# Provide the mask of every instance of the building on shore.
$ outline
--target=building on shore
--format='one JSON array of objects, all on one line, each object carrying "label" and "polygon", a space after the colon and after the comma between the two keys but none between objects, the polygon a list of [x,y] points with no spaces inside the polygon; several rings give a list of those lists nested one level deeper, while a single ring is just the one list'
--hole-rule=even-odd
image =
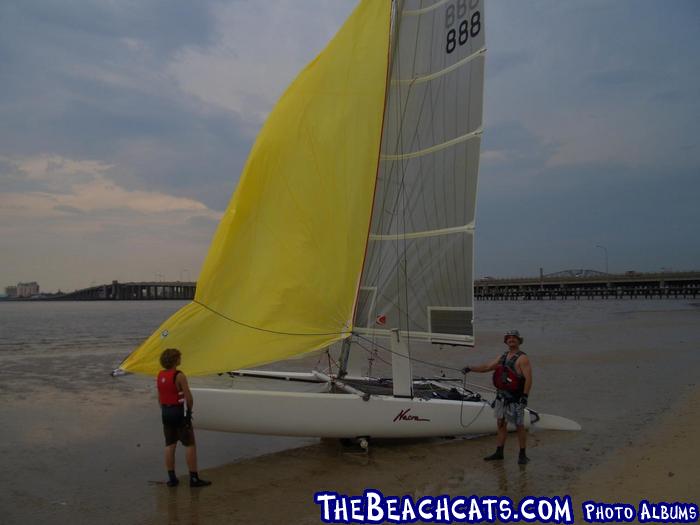
[{"label": "building on shore", "polygon": [[16,287],[16,293],[15,297],[19,298],[30,297],[39,294],[40,290],[39,284],[33,281],[32,282],[18,283]]},{"label": "building on shore", "polygon": [[5,294],[7,298],[16,298],[17,296],[17,286],[8,286],[6,287],[5,288]]}]

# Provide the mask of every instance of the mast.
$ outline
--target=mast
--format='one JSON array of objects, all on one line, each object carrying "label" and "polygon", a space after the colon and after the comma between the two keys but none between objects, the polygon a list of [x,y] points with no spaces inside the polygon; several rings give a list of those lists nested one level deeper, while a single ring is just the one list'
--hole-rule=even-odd
[{"label": "mast", "polygon": [[[394,61],[397,50],[397,45],[402,8],[405,0],[391,0],[391,12],[389,34],[389,48],[387,58],[388,63],[387,68],[387,76],[385,84],[385,91],[384,104],[382,108],[382,115],[386,115],[386,108],[390,94],[392,65]],[[348,374],[348,366],[352,345],[352,335],[343,340],[341,350],[339,357],[339,363],[337,376],[341,378]],[[355,327],[360,297],[361,285],[361,280],[358,281],[358,288],[356,292],[353,308],[353,314],[352,325]],[[370,226],[365,244],[365,250],[362,265],[363,270],[359,273],[361,278],[367,258],[367,251],[369,247],[369,239],[371,232],[371,226],[374,204],[370,212]],[[377,166],[375,179],[379,176],[380,165]],[[375,181],[375,185],[373,195],[376,199],[377,186]],[[380,147],[382,140],[380,137]]]}]

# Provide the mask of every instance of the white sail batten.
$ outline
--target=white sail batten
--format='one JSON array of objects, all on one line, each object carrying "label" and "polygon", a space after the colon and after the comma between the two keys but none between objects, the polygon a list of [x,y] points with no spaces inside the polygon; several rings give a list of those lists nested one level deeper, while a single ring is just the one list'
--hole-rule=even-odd
[{"label": "white sail batten", "polygon": [[386,155],[381,155],[380,160],[385,161],[391,161],[415,158],[448,148],[451,146],[464,142],[468,140],[480,137],[482,134],[482,129],[478,129],[478,130],[464,134],[464,135],[442,143],[434,145],[428,148],[421,150],[402,154]]},{"label": "white sail batten", "polygon": [[378,235],[370,234],[369,239],[371,241],[393,241],[405,239],[412,239],[424,237],[431,237],[443,235],[447,235],[457,233],[462,233],[473,234],[474,230],[474,224],[471,223],[466,225],[455,227],[436,230],[416,232],[408,232],[403,234],[383,235]]},{"label": "white sail batten", "polygon": [[442,70],[426,75],[404,79],[395,79],[390,82],[396,84],[413,84],[425,82],[438,78],[441,76],[451,72],[460,67],[485,54],[486,50],[487,49],[483,48],[478,51],[468,56],[456,63]]},{"label": "white sail batten", "polygon": [[[414,339],[467,345],[473,344],[473,241],[477,179],[483,120],[483,97],[485,54],[484,0],[407,0],[398,4],[392,39],[393,52],[384,118],[379,170],[375,192],[369,239],[353,323],[355,333],[375,336],[394,328]],[[374,321],[381,318],[383,326],[377,326]]]},{"label": "white sail batten", "polygon": [[452,0],[439,0],[430,6],[419,9],[414,9],[408,10],[408,9],[403,12],[403,16],[417,16],[425,14],[443,5]]}]

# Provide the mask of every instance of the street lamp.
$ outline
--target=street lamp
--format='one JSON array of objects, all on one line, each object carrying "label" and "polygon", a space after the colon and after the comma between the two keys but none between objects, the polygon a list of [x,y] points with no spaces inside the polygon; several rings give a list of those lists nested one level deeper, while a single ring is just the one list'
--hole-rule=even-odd
[{"label": "street lamp", "polygon": [[606,247],[600,245],[596,245],[596,247],[601,249],[604,251],[605,259],[605,272],[606,274],[609,273],[608,258],[608,251]]}]

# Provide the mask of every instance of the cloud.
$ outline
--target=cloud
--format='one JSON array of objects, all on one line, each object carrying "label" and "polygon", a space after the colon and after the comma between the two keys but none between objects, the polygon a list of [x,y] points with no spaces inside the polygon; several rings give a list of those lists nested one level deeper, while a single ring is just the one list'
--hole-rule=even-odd
[{"label": "cloud", "polygon": [[499,188],[507,187],[511,189],[536,183],[536,179],[540,178],[544,168],[558,153],[560,145],[546,140],[527,128],[520,121],[507,121],[492,125],[485,131],[480,163],[482,176],[487,178],[496,179]]},{"label": "cloud", "polygon": [[63,212],[67,210],[82,212],[97,212],[105,210],[126,210],[140,213],[147,216],[165,212],[195,212],[201,215],[215,217],[219,215],[208,208],[202,203],[188,198],[175,197],[164,193],[134,190],[130,191],[123,188],[107,175],[111,172],[116,171],[115,166],[92,160],[78,160],[68,159],[58,156],[41,156],[15,160],[15,178],[24,177],[27,181],[40,183],[45,191],[29,191],[21,193],[0,193],[0,210],[11,208],[17,214],[35,217],[51,216],[56,212]]},{"label": "cloud", "polygon": [[17,181],[24,181],[34,188],[39,187],[47,191],[60,192],[68,191],[75,184],[89,182],[108,171],[114,166],[97,161],[85,160],[77,161],[54,155],[41,155],[35,157],[23,158],[16,160],[9,157],[0,157],[5,163],[5,170],[4,177],[11,177]]},{"label": "cloud", "polygon": [[55,211],[68,213],[71,214],[76,214],[80,215],[84,214],[84,211],[82,210],[69,205],[56,205],[52,207]]},{"label": "cloud", "polygon": [[0,253],[0,263],[5,278],[12,282],[24,280],[38,280],[45,289],[86,287],[85,275],[91,275],[91,280],[107,282],[115,278],[122,280],[142,278],[139,269],[147,275],[170,272],[171,279],[182,265],[189,268],[194,277],[207,251],[207,246],[221,214],[199,201],[162,192],[124,189],[118,182],[120,166],[93,160],[83,160],[44,155],[30,158],[2,158],[0,181],[12,176],[16,188],[25,183],[25,190],[0,192],[0,233],[3,239],[3,249]]},{"label": "cloud", "polygon": [[[99,158],[104,164],[120,166],[111,176],[125,189],[160,192],[198,200],[215,209],[224,208],[233,189],[252,139],[233,112],[223,112],[180,89],[176,80],[167,70],[167,65],[183,49],[205,49],[213,45],[216,1],[196,3],[161,1],[133,4],[80,1],[57,4],[29,1],[0,3],[0,57],[3,87],[0,91],[0,156],[33,158],[59,156],[65,159]],[[8,178],[2,181],[1,191],[21,191],[30,187],[34,181]],[[35,184],[34,189],[44,189],[44,184]]]},{"label": "cloud", "polygon": [[275,102],[304,65],[323,48],[355,4],[350,0],[331,3],[319,0],[306,1],[302,6],[298,1],[284,0],[276,2],[273,9],[260,9],[258,2],[238,2],[231,4],[219,4],[213,10],[217,24],[215,41],[209,46],[189,46],[179,51],[167,68],[182,90],[196,97],[205,103],[234,112],[249,124],[249,133],[256,131]]}]

